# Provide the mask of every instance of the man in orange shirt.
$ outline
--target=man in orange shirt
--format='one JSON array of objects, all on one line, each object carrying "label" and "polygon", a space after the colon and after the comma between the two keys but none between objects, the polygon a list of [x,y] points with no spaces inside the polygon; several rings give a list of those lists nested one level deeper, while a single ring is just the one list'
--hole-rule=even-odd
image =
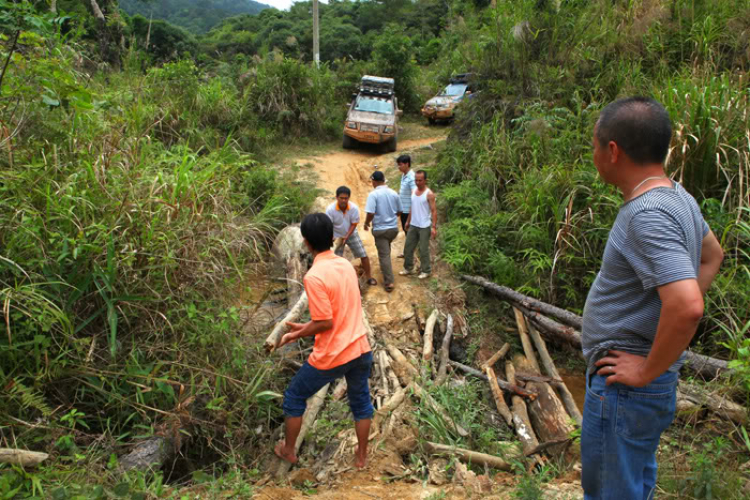
[{"label": "man in orange shirt", "polygon": [[312,254],[315,261],[303,280],[308,299],[311,321],[304,324],[286,323],[291,330],[281,338],[278,347],[302,337],[315,336],[313,352],[294,377],[284,394],[283,408],[285,416],[285,440],[277,444],[274,451],[282,459],[296,464],[295,446],[302,422],[302,416],[306,408],[306,400],[317,392],[326,384],[334,381],[342,376],[346,378],[348,400],[354,419],[358,445],[355,455],[355,466],[362,469],[366,464],[370,424],[374,412],[369,391],[369,379],[372,362],[372,354],[363,321],[361,299],[356,272],[349,261],[336,255],[330,250],[333,240],[333,226],[330,218],[322,212],[306,216],[301,224],[301,232],[306,245]]}]

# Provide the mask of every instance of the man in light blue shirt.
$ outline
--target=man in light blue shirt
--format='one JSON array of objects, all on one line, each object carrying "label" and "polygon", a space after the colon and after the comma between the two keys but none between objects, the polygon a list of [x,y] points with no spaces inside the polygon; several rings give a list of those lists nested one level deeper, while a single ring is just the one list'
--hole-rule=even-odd
[{"label": "man in light blue shirt", "polygon": [[399,195],[385,184],[385,177],[382,171],[375,171],[370,178],[374,189],[368,196],[365,208],[367,214],[364,226],[365,231],[368,231],[372,223],[372,232],[378,253],[379,263],[383,275],[385,290],[391,292],[394,288],[394,278],[391,260],[391,244],[398,234],[398,218],[402,212],[401,201]]},{"label": "man in light blue shirt", "polygon": [[[410,156],[405,154],[399,156],[396,161],[398,169],[402,174],[399,194],[402,207],[402,212],[400,217],[402,228],[406,234],[406,222],[410,213],[411,207],[411,195],[417,187],[415,180],[415,173],[411,169],[411,160]],[[404,258],[404,254],[400,253],[396,258]]]}]

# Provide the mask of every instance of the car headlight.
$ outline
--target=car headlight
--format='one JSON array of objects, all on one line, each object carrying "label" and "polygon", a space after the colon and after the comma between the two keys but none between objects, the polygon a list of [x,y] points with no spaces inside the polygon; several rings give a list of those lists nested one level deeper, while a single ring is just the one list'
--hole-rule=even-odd
[{"label": "car headlight", "polygon": [[393,132],[393,126],[385,126],[383,129],[383,133],[388,134],[394,133]]},{"label": "car headlight", "polygon": [[347,128],[354,129],[356,130],[357,128],[357,123],[352,121],[348,121],[346,125]]}]

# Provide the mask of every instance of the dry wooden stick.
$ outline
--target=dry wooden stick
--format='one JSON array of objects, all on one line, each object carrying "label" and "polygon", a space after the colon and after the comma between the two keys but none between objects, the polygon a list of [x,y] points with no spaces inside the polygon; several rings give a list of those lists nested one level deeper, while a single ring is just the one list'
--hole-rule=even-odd
[{"label": "dry wooden stick", "polygon": [[512,426],[513,418],[512,414],[504,399],[504,397],[498,384],[498,380],[492,367],[486,365],[485,369],[496,405],[498,411],[505,420],[508,426]]},{"label": "dry wooden stick", "polygon": [[428,318],[426,324],[423,337],[424,344],[422,354],[422,359],[428,364],[432,361],[433,355],[433,337],[435,326],[437,322],[439,313],[437,309],[434,309]]},{"label": "dry wooden stick", "polygon": [[502,458],[495,456],[486,454],[464,449],[432,442],[426,442],[426,447],[431,454],[445,454],[449,456],[454,456],[465,462],[483,465],[497,469],[507,471],[511,469],[510,463],[505,462]]},{"label": "dry wooden stick", "polygon": [[487,367],[493,367],[496,362],[504,357],[508,352],[510,347],[509,343],[505,343],[501,348],[482,365],[483,371]]},{"label": "dry wooden stick", "polygon": [[400,387],[389,399],[385,401],[383,405],[375,414],[373,421],[373,429],[378,429],[380,424],[383,420],[386,417],[405,401],[406,390]]},{"label": "dry wooden stick", "polygon": [[519,336],[520,336],[526,358],[534,369],[536,374],[542,374],[536,358],[528,332],[525,319],[521,311],[514,306],[513,309],[518,330]]},{"label": "dry wooden stick", "polygon": [[453,316],[449,314],[447,318],[446,327],[446,332],[441,345],[440,358],[440,363],[436,380],[436,385],[441,385],[447,377],[447,369],[449,357],[449,352],[451,340],[453,335],[454,325]]},{"label": "dry wooden stick", "polygon": [[[500,379],[497,379],[499,387],[507,392],[516,394],[517,395],[528,398],[532,400],[538,397],[536,393],[522,388],[514,384],[509,383]],[[449,364],[463,371],[468,374],[489,382],[488,376],[473,368],[455,361],[449,359]]]},{"label": "dry wooden stick", "polygon": [[270,352],[273,352],[276,348],[284,333],[288,331],[285,323],[297,321],[302,315],[306,309],[308,304],[308,298],[306,292],[303,292],[294,306],[290,311],[274,328],[265,341],[265,349]]},{"label": "dry wooden stick", "polygon": [[389,344],[385,344],[392,361],[391,366],[403,385],[407,385],[419,375],[417,369],[410,363],[399,349]]},{"label": "dry wooden stick", "polygon": [[332,392],[331,398],[334,400],[339,400],[346,393],[347,389],[346,379],[342,377],[337,383]]},{"label": "dry wooden stick", "polygon": [[[375,359],[377,359],[380,373],[383,395],[387,395],[390,394],[388,376],[387,372],[387,368],[389,364],[386,359],[385,363],[383,358],[387,358],[387,354],[384,350],[380,349],[376,353]],[[394,387],[395,391],[398,387]]]},{"label": "dry wooden stick", "polygon": [[390,381],[390,384],[395,391],[401,387],[401,383],[396,375],[393,370],[390,361],[390,356],[386,352],[381,350],[382,354],[381,357],[381,361],[386,371],[388,377]]},{"label": "dry wooden stick", "polygon": [[[512,410],[513,422],[517,435],[523,446],[524,452],[532,450],[538,446],[539,444],[530,421],[526,405],[521,397],[514,395],[512,397]],[[506,371],[506,377],[509,383],[515,384],[515,370],[511,361],[506,361],[505,367]]]},{"label": "dry wooden stick", "polygon": [[539,333],[533,325],[529,330],[530,335],[536,347],[543,365],[549,376],[559,380],[560,381],[552,384],[557,388],[564,406],[569,414],[576,422],[580,426],[582,423],[582,416],[572,395],[563,381],[547,349],[544,341]]},{"label": "dry wooden stick", "polygon": [[[305,437],[315,420],[325,400],[330,384],[327,384],[314,395],[307,400],[307,407],[303,415],[302,425],[295,446],[295,454],[297,454]],[[280,463],[275,476],[279,479],[284,478],[290,469],[292,464],[284,460],[279,460]]]}]

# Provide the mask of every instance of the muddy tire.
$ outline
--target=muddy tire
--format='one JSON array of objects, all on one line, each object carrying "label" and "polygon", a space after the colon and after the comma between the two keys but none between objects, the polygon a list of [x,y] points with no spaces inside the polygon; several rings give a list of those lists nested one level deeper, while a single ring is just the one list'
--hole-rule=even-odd
[{"label": "muddy tire", "polygon": [[389,152],[395,152],[397,149],[397,138],[395,137],[394,136],[391,140],[386,143],[386,151]]},{"label": "muddy tire", "polygon": [[355,148],[356,144],[356,141],[350,137],[345,134],[344,133],[343,138],[342,147],[345,149],[351,149]]}]

